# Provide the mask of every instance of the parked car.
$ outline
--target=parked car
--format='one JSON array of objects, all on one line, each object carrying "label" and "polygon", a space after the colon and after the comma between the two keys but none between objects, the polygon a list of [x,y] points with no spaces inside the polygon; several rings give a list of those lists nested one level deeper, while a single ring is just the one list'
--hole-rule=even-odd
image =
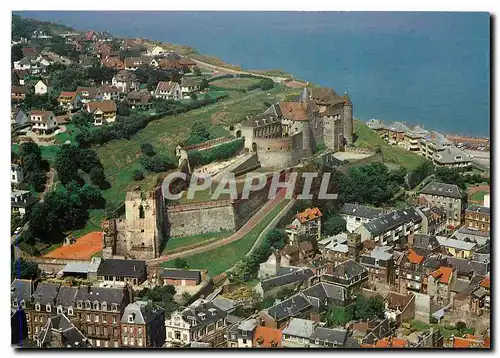
[{"label": "parked car", "polygon": [[14,232],[15,235],[19,234],[22,230],[22,227],[17,227]]}]

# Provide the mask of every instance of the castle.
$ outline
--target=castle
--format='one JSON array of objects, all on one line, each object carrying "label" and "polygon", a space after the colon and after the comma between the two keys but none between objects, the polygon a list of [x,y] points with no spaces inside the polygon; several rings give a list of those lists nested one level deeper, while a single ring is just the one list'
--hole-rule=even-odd
[{"label": "castle", "polygon": [[117,219],[105,220],[102,222],[103,236],[103,258],[117,258],[150,259],[159,257],[160,253],[160,246],[162,241],[165,236],[164,221],[164,202],[160,187],[158,187],[155,191],[144,193],[139,190],[127,192],[125,203],[125,219]]},{"label": "castle", "polygon": [[353,144],[353,105],[348,95],[340,96],[332,89],[326,88],[314,88],[310,91],[305,87],[300,96],[293,101],[283,101],[272,105],[262,114],[246,120],[235,127],[237,137],[245,136],[245,148],[249,151],[257,154],[262,167],[279,168],[295,166],[304,158],[311,156],[323,144],[327,148],[333,151],[343,151],[345,147]]}]

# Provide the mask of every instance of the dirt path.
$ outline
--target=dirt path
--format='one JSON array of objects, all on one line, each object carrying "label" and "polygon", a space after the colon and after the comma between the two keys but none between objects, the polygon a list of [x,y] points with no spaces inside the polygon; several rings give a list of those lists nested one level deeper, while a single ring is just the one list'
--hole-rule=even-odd
[{"label": "dirt path", "polygon": [[49,192],[52,187],[54,183],[54,181],[55,173],[56,173],[55,169],[51,167],[49,172],[47,174],[47,182],[44,190],[42,194],[41,195],[40,199],[43,200],[43,199],[48,192]]},{"label": "dirt path", "polygon": [[172,259],[190,256],[208,251],[234,242],[242,238],[248,233],[267,215],[283,201],[285,196],[286,190],[282,188],[277,194],[275,198],[269,201],[248,221],[235,233],[228,237],[209,244],[188,250],[160,257],[161,258],[152,259],[147,261],[147,265],[157,265]]}]

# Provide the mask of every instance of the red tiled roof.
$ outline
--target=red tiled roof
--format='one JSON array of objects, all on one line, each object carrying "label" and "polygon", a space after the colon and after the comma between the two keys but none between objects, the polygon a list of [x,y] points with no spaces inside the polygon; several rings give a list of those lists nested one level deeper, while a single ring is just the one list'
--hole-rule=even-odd
[{"label": "red tiled roof", "polygon": [[490,277],[488,276],[486,277],[482,280],[480,284],[482,286],[480,287],[490,288]]},{"label": "red tiled roof", "polygon": [[454,337],[453,342],[453,347],[456,348],[469,348],[471,347],[473,342],[470,341],[470,340],[458,337]]},{"label": "red tiled roof", "polygon": [[170,92],[177,83],[172,81],[167,81],[169,82],[164,81],[160,81],[159,83],[158,81],[157,87],[155,92],[162,91]]},{"label": "red tiled roof", "polygon": [[453,268],[447,267],[443,267],[443,266],[431,273],[432,277],[436,279],[436,278],[440,277],[440,282],[443,283],[449,284],[451,281],[452,276],[453,272]]},{"label": "red tiled roof", "polygon": [[322,214],[318,207],[314,207],[316,208],[307,209],[303,212],[297,214],[296,217],[301,223],[303,223],[322,217]]},{"label": "red tiled roof", "polygon": [[[257,326],[255,330],[253,342],[253,347],[270,348],[275,348],[273,347],[282,348],[282,331],[280,330],[267,327]],[[257,343],[259,340],[263,340],[260,345]],[[271,343],[275,343],[274,345]]]},{"label": "red tiled roof", "polygon": [[413,249],[410,249],[407,256],[409,261],[412,263],[416,264],[420,264],[424,259],[424,256],[421,256],[416,253]]},{"label": "red tiled roof", "polygon": [[280,102],[279,105],[282,113],[285,118],[296,121],[304,121],[309,119],[308,104],[301,102]]},{"label": "red tiled roof", "polygon": [[76,92],[70,92],[64,91],[60,93],[59,98],[59,99],[66,98],[71,98],[71,100],[76,96]]},{"label": "red tiled roof", "polygon": [[375,343],[374,347],[377,348],[403,348],[408,346],[408,343],[406,339],[399,338],[395,338],[385,337],[381,339],[380,339]]}]

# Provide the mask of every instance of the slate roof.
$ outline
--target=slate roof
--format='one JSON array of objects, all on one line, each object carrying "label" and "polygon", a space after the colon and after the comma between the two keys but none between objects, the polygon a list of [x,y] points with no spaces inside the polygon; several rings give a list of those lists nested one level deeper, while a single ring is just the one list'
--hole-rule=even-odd
[{"label": "slate roof", "polygon": [[277,320],[281,320],[287,318],[296,316],[302,312],[310,308],[311,304],[303,295],[299,293],[271,307],[267,311],[268,315]]},{"label": "slate roof", "polygon": [[196,329],[201,329],[227,316],[227,313],[219,309],[217,306],[210,302],[207,302],[195,307],[191,306],[182,311],[182,316],[185,321],[191,323],[194,321]]},{"label": "slate roof", "polygon": [[389,131],[402,133],[409,132],[410,130],[404,123],[395,121],[389,124],[385,127]]},{"label": "slate roof", "polygon": [[134,73],[124,70],[122,70],[115,75],[115,80],[119,82],[126,82],[133,81],[137,81],[137,77]]},{"label": "slate roof", "polygon": [[465,227],[462,227],[455,231],[452,237],[455,237],[456,239],[464,241],[464,240],[469,239],[476,242],[480,245],[484,245],[484,242],[485,244],[487,240],[489,240],[491,235],[490,232],[484,232],[476,230],[469,229]]},{"label": "slate roof", "polygon": [[123,323],[130,323],[129,318],[131,315],[133,318],[133,324],[148,324],[154,320],[158,317],[164,315],[164,310],[162,307],[152,304],[150,304],[146,301],[137,301],[127,305],[122,316],[121,321]]},{"label": "slate roof", "polygon": [[176,279],[194,280],[201,281],[201,272],[197,270],[185,270],[167,269],[165,268],[159,272],[159,277],[163,278]]},{"label": "slate roof", "polygon": [[60,285],[47,282],[40,282],[37,286],[35,291],[33,295],[33,303],[39,303],[42,305],[48,305],[46,304],[54,305]]},{"label": "slate roof", "polygon": [[437,239],[440,245],[445,247],[449,247],[463,250],[467,250],[469,251],[473,249],[476,245],[476,243],[459,240],[458,239],[442,237],[438,236]]},{"label": "slate roof", "polygon": [[211,301],[211,302],[220,309],[225,312],[227,312],[231,311],[235,309],[235,303],[233,300],[220,296],[215,298]]},{"label": "slate roof", "polygon": [[454,146],[451,146],[440,152],[434,158],[436,162],[443,164],[451,164],[469,162],[472,160],[472,156],[468,155],[463,151]]},{"label": "slate roof", "polygon": [[489,272],[490,268],[490,263],[481,262],[477,261],[454,257],[448,256],[450,257],[446,257],[446,261],[448,265],[452,267],[457,269],[458,274],[467,275],[474,273],[474,274],[484,276]]},{"label": "slate roof", "polygon": [[[83,334],[83,333],[74,326],[64,314],[60,314],[49,318],[47,322],[40,332],[38,338],[42,347],[55,348],[91,348],[92,346],[88,340]],[[61,334],[62,339],[61,341],[57,340],[52,341],[54,330]]]},{"label": "slate roof", "polygon": [[102,260],[97,272],[98,276],[121,276],[128,277],[141,278],[145,275],[146,271],[146,262],[142,260],[111,259]]},{"label": "slate roof", "polygon": [[357,276],[367,272],[366,268],[361,265],[355,261],[351,259],[343,262],[333,267],[333,271],[332,276],[350,280]]},{"label": "slate roof", "polygon": [[451,184],[440,183],[433,181],[420,190],[420,194],[425,194],[441,196],[454,198],[461,199],[462,195],[458,186]]},{"label": "slate roof", "polygon": [[89,263],[72,263],[70,262],[65,265],[62,270],[63,273],[88,273],[89,265]]},{"label": "slate roof", "polygon": [[416,249],[420,249],[428,251],[432,251],[432,250],[437,248],[441,245],[435,236],[420,234],[414,234],[413,244],[413,248]]},{"label": "slate roof", "polygon": [[341,214],[355,216],[364,218],[369,219],[374,219],[382,215],[383,211],[382,209],[356,204],[349,203],[345,203],[341,209]]},{"label": "slate roof", "polygon": [[454,282],[451,288],[451,291],[454,292],[459,293],[464,291],[469,287],[470,283],[470,281],[469,280],[461,279],[457,278]]},{"label": "slate roof", "polygon": [[344,103],[344,99],[336,93],[333,89],[329,88],[321,88],[315,87],[310,90],[310,97],[316,104],[323,105],[333,106],[339,103]]},{"label": "slate roof", "polygon": [[388,309],[395,310],[399,309],[399,310],[403,311],[403,310],[408,304],[412,299],[414,297],[413,294],[410,294],[406,295],[394,292],[389,292],[389,293],[386,298],[386,301],[388,305]]},{"label": "slate roof", "polygon": [[339,301],[343,301],[345,296],[346,296],[346,292],[344,287],[326,282],[320,282],[302,291],[303,294],[310,298],[311,297],[315,298],[323,302],[327,299],[331,299]]},{"label": "slate roof", "polygon": [[481,213],[486,214],[490,214],[490,209],[491,208],[477,205],[469,205],[471,206],[467,207],[466,211],[473,212]]},{"label": "slate roof", "polygon": [[286,327],[282,330],[283,335],[288,335],[296,337],[300,337],[310,339],[313,334],[317,323],[313,321],[299,318],[292,318]]},{"label": "slate roof", "polygon": [[61,286],[59,289],[58,293],[56,298],[55,305],[60,305],[63,307],[68,307],[73,306],[76,295],[78,291],[78,287]]},{"label": "slate roof", "polygon": [[95,301],[103,302],[120,305],[124,298],[125,294],[122,288],[103,287],[87,286],[80,286],[74,301],[84,301],[88,300],[92,302]]},{"label": "slate roof", "polygon": [[374,119],[370,119],[370,120],[366,122],[367,126],[372,129],[375,130],[379,129],[383,129],[384,128],[384,124],[382,120]]},{"label": "slate roof", "polygon": [[302,269],[304,270],[299,270],[283,275],[267,279],[261,281],[261,286],[263,290],[269,290],[273,288],[295,283],[299,283],[307,280],[314,276],[314,273],[309,269]]},{"label": "slate roof", "polygon": [[318,340],[321,342],[330,342],[345,345],[348,337],[348,330],[330,328],[322,327],[317,327],[314,331],[310,338],[314,340]]},{"label": "slate roof", "polygon": [[414,207],[410,207],[402,209],[389,213],[379,217],[368,223],[363,224],[365,227],[372,235],[376,236],[398,227],[404,223],[407,223],[411,221],[415,223],[419,223],[422,221],[422,217],[418,213]]}]

